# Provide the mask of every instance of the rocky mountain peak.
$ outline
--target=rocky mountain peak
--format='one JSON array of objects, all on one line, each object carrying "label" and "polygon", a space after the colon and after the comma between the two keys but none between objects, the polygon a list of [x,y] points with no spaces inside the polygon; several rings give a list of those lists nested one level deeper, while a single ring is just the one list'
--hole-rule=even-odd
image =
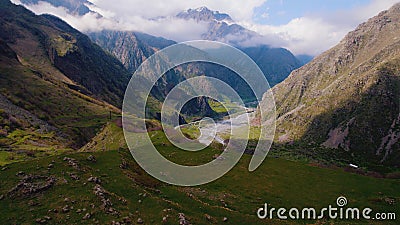
[{"label": "rocky mountain peak", "polygon": [[201,21],[210,22],[214,21],[217,22],[224,22],[228,24],[235,23],[229,15],[224,13],[220,13],[219,11],[214,11],[204,6],[194,9],[189,9],[182,12],[178,14],[177,15],[178,18],[189,19],[193,19],[197,21]]}]

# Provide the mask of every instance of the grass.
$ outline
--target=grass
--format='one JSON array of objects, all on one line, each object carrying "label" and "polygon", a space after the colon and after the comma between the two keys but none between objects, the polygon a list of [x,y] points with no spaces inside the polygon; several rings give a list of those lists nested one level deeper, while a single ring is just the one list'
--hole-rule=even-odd
[{"label": "grass", "polygon": [[67,53],[72,52],[77,50],[77,48],[74,44],[76,43],[76,40],[71,36],[63,33],[64,37],[60,36],[53,38],[52,41],[51,41],[56,50],[58,55],[61,56],[61,57],[66,55]]},{"label": "grass", "polygon": [[9,134],[5,137],[1,137],[0,140],[3,146],[7,146],[0,149],[0,165],[4,165],[19,161],[28,160],[36,157],[40,157],[52,155],[58,155],[62,153],[74,151],[72,149],[64,146],[61,139],[57,138],[53,132],[49,133],[42,133],[32,130],[24,130],[16,129]]},{"label": "grass", "polygon": [[182,133],[187,137],[194,140],[195,139],[197,139],[201,134],[200,130],[198,126],[198,124],[194,124],[190,123],[192,124],[182,125],[180,129],[181,129]]},{"label": "grass", "polygon": [[85,152],[94,151],[104,151],[112,149],[128,148],[127,147],[123,133],[122,129],[114,122],[108,122],[98,134],[87,144],[82,148],[81,147],[81,151],[87,151]]},{"label": "grass", "polygon": [[[104,224],[113,221],[122,221],[125,216],[135,223],[139,217],[147,224],[161,224],[162,218],[167,217],[167,224],[176,224],[178,220],[178,213],[184,213],[191,224],[263,224],[267,222],[273,224],[284,224],[289,222],[312,223],[317,221],[301,221],[259,220],[256,216],[256,210],[266,202],[275,207],[307,207],[314,206],[318,209],[330,205],[335,205],[336,198],[343,195],[347,198],[351,207],[371,207],[375,211],[400,213],[398,203],[400,196],[398,189],[400,181],[395,179],[379,179],[345,172],[340,169],[331,169],[315,167],[305,162],[295,162],[277,158],[268,157],[256,171],[249,173],[247,169],[251,156],[244,155],[237,166],[219,180],[197,187],[180,187],[168,185],[155,180],[136,164],[128,151],[118,145],[109,145],[109,151],[75,153],[66,156],[76,159],[80,166],[80,171],[72,167],[62,158],[66,155],[50,156],[7,165],[7,169],[0,171],[0,195],[5,196],[0,202],[0,219],[8,223],[31,224],[38,218],[51,217],[50,223],[76,223],[91,224],[97,222]],[[212,160],[214,155],[221,152],[212,147],[199,152],[188,152],[179,150],[167,143],[162,131],[154,131],[149,133],[161,154],[174,162],[187,165],[198,165]],[[18,196],[12,197],[7,194],[22,178],[15,175],[20,171],[31,174],[57,177],[57,183],[46,191],[28,196]],[[96,176],[102,180],[101,185],[108,193],[113,208],[118,211],[119,215],[106,214],[101,206],[101,200],[92,192],[95,184],[87,181],[90,176]],[[330,224],[356,224],[363,223],[384,224],[380,221],[330,221],[324,220],[319,222]],[[115,134],[114,138],[121,135],[118,127],[110,124],[104,129]],[[85,213],[76,211],[84,208],[92,215],[90,220],[81,220]],[[74,206],[68,213],[62,213],[61,210],[65,205]],[[392,206],[385,202],[386,198],[395,199],[396,203]],[[91,153],[98,162],[93,162],[86,159]],[[79,176],[79,180],[70,179],[69,172]],[[395,225],[397,221],[384,221]],[[48,164],[54,164],[53,168],[48,168]],[[228,218],[228,222],[223,222],[224,217]],[[121,150],[111,150],[117,147]],[[206,215],[211,216],[207,220]],[[58,209],[57,213],[52,211]]]},{"label": "grass", "polygon": [[213,111],[214,111],[217,113],[223,115],[221,114],[233,113],[237,111],[237,110],[241,108],[235,103],[227,101],[222,103],[214,100],[213,99],[209,99],[208,102]]},{"label": "grass", "polygon": [[[2,94],[13,104],[32,113],[42,120],[46,121],[51,125],[56,127],[69,138],[62,140],[50,133],[36,132],[38,127],[34,127],[25,121],[19,121],[7,130],[7,135],[2,137],[0,142],[9,146],[16,150],[20,150],[19,146],[23,146],[22,150],[40,149],[43,150],[40,146],[33,144],[29,145],[28,142],[40,142],[50,149],[67,149],[79,147],[90,140],[109,120],[109,115],[111,111],[114,118],[117,114],[115,109],[108,105],[71,89],[60,83],[46,81],[37,76],[30,70],[16,64],[13,68],[0,67],[0,94]],[[4,115],[4,111],[2,114],[5,119]]]}]

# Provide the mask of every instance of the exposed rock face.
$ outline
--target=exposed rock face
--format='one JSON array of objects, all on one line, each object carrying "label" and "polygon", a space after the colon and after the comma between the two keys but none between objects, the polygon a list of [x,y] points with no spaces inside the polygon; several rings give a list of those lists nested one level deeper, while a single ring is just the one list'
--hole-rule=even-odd
[{"label": "exposed rock face", "polygon": [[107,213],[109,213],[113,215],[117,215],[120,213],[117,211],[112,207],[113,205],[109,197],[110,193],[106,191],[103,187],[98,184],[97,183],[93,189],[94,194],[99,198],[102,203],[102,209]]},{"label": "exposed rock face", "polygon": [[393,122],[386,136],[382,138],[382,140],[379,148],[376,153],[376,155],[380,155],[384,154],[384,156],[381,162],[384,162],[392,153],[397,143],[397,146],[400,140],[400,128],[399,130],[400,124],[400,112],[399,115]]},{"label": "exposed rock face", "polygon": [[29,196],[36,193],[42,192],[50,188],[55,184],[56,180],[56,178],[49,176],[50,177],[45,176],[33,175],[27,175],[22,178],[22,179],[15,187],[11,189],[8,193],[9,196],[12,197],[20,195],[25,196]]},{"label": "exposed rock face", "polygon": [[340,147],[346,150],[349,150],[349,140],[347,140],[347,138],[349,134],[349,128],[354,122],[354,118],[353,118],[344,126],[338,127],[329,131],[328,137],[329,137],[322,145],[329,148],[334,148],[336,149]]},{"label": "exposed rock face", "polygon": [[25,121],[30,124],[28,125],[39,127],[41,131],[46,132],[50,132],[52,131],[59,132],[57,128],[40,119],[36,116],[30,112],[16,105],[15,105],[7,99],[4,95],[0,94],[0,109],[4,110],[7,113],[14,116],[18,119],[24,121]]},{"label": "exposed rock face", "polygon": [[400,4],[396,4],[390,10],[382,12],[377,16],[358,26],[355,30],[351,32],[336,46],[322,54],[303,67],[295,71],[283,82],[273,88],[277,109],[277,136],[286,135],[285,140],[299,140],[314,141],[329,147],[346,149],[373,162],[383,162],[389,164],[400,165],[400,147],[398,135],[399,131],[398,120],[400,105],[400,38]]},{"label": "exposed rock face", "polygon": [[228,42],[236,44],[244,41],[254,37],[261,36],[256,33],[245,28],[235,23],[229,15],[224,13],[221,13],[217,11],[213,11],[205,7],[201,7],[196,9],[189,9],[178,14],[177,15],[178,18],[186,19],[187,20],[192,19],[198,22],[204,22],[208,23],[208,31],[202,35],[202,39]]},{"label": "exposed rock face", "polygon": [[91,39],[100,46],[112,54],[121,61],[124,66],[130,73],[134,73],[134,72],[140,65],[143,62],[156,51],[160,49],[170,45],[175,44],[175,42],[161,38],[159,38],[144,34],[136,32],[114,31],[109,31],[105,30],[100,32],[93,32],[88,34]]}]

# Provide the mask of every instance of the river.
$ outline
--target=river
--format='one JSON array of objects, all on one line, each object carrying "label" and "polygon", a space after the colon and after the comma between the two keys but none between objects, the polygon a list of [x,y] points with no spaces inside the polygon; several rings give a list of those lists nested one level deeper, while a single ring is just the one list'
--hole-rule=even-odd
[{"label": "river", "polygon": [[235,129],[246,126],[254,116],[255,112],[250,113],[243,113],[228,119],[217,121],[214,123],[211,119],[207,119],[200,122],[200,126],[199,127],[201,135],[197,140],[201,143],[205,145],[209,145],[213,140],[224,145],[226,140],[222,136],[230,135],[231,129]]}]

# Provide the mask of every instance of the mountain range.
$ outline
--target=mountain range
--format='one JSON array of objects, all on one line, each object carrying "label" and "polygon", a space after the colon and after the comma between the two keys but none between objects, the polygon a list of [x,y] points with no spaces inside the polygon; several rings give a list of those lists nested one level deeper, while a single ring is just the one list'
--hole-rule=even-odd
[{"label": "mountain range", "polygon": [[[196,9],[189,9],[178,13],[175,17],[179,19],[194,20],[199,23],[207,23],[208,28],[206,33],[202,34],[202,39],[208,40],[219,41],[231,44],[237,47],[247,54],[258,64],[268,80],[271,87],[284,80],[292,71],[304,64],[289,51],[283,48],[277,48],[261,44],[249,45],[253,38],[262,38],[262,36],[235,23],[235,21],[227,14],[211,10],[206,7],[200,7]],[[99,32],[89,32],[88,35],[94,42],[112,54],[121,61],[129,72],[133,73],[144,60],[153,53],[165,47],[177,43],[160,37],[155,37],[144,33],[132,31],[124,31],[104,30]],[[47,0],[45,1],[55,6],[61,6],[65,8],[72,14],[82,15],[90,11],[88,5],[94,4],[83,0],[60,1],[54,0]],[[35,4],[38,1],[27,0],[21,2],[26,5]]]}]

